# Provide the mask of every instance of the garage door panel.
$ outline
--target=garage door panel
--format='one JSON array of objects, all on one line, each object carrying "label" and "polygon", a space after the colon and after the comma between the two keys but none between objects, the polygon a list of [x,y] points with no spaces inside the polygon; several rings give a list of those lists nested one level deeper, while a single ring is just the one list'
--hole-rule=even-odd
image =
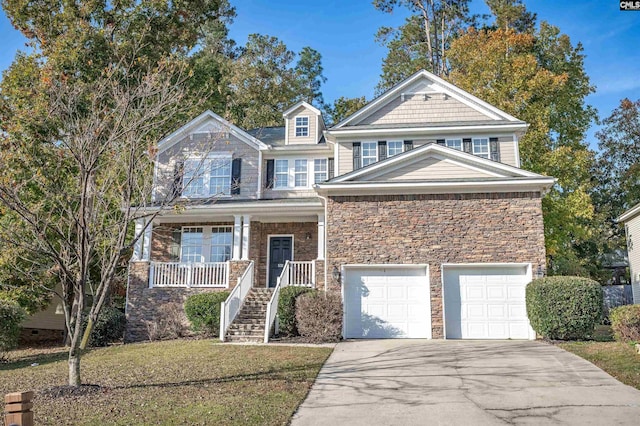
[{"label": "garage door panel", "polygon": [[[345,338],[395,338],[399,337],[420,338],[431,338],[430,297],[428,278],[425,267],[390,268],[384,267],[364,267],[362,268],[347,268],[345,275]],[[360,283],[364,283],[365,291],[356,291]]]},{"label": "garage door panel", "polygon": [[445,266],[443,270],[446,338],[500,339],[505,338],[516,338],[523,339],[532,338],[534,334],[530,327],[526,314],[525,291],[527,280],[526,267],[518,265],[490,266]]}]

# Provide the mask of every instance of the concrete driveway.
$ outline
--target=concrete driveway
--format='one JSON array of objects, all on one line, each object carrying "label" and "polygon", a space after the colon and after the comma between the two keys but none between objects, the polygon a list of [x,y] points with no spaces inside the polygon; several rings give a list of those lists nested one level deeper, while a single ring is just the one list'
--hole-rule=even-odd
[{"label": "concrete driveway", "polygon": [[545,343],[525,341],[369,340],[344,342],[339,344],[322,369],[310,393],[292,419],[293,426],[314,425],[497,425],[507,424],[640,425],[640,391],[621,383],[583,359]]}]

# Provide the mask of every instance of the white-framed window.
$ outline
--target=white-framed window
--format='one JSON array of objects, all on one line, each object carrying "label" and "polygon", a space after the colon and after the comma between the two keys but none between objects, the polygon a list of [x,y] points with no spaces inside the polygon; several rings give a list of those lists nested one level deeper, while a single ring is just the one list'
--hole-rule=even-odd
[{"label": "white-framed window", "polygon": [[289,184],[289,171],[288,160],[284,159],[275,160],[275,188],[288,188]]},{"label": "white-framed window", "polygon": [[298,137],[307,137],[309,134],[309,117],[307,116],[302,116],[300,117],[296,117],[295,120],[295,136]]},{"label": "white-framed window", "polygon": [[182,195],[191,198],[197,198],[215,196],[226,196],[230,195],[231,189],[231,156],[217,156],[208,158],[194,158],[185,160],[184,167]]},{"label": "white-framed window", "polygon": [[320,183],[326,181],[328,178],[327,159],[314,159],[314,184]]},{"label": "white-framed window", "polygon": [[453,139],[446,139],[446,143],[445,141],[446,146],[455,149],[463,151],[462,139],[455,138]]},{"label": "white-framed window", "polygon": [[186,263],[219,262],[223,262],[227,261],[231,258],[233,239],[233,230],[232,226],[211,226],[209,227],[182,227],[182,233],[180,257],[180,261]]},{"label": "white-framed window", "polygon": [[404,142],[402,141],[388,141],[387,144],[387,157],[390,157],[399,154],[403,152],[403,148]]},{"label": "white-framed window", "polygon": [[181,253],[180,258],[181,262],[191,263],[204,262],[203,250],[204,234],[202,227],[183,227],[182,231],[181,248]]},{"label": "white-framed window", "polygon": [[377,142],[362,142],[362,165],[363,167],[376,162],[377,160]]},{"label": "white-framed window", "polygon": [[298,159],[294,161],[294,187],[308,187],[308,160],[304,159]]},{"label": "white-framed window", "polygon": [[483,158],[489,158],[489,138],[473,138],[472,142],[473,148],[473,154]]}]

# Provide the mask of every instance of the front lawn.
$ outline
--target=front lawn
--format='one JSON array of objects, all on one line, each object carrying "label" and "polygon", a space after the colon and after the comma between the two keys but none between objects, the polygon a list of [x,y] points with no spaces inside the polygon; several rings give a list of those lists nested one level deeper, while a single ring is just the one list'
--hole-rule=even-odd
[{"label": "front lawn", "polygon": [[331,352],[330,348],[287,347],[281,346],[247,346],[215,344],[210,340],[183,340],[119,346],[93,350],[83,356],[81,372],[83,383],[93,385],[80,394],[62,396],[50,389],[66,384],[67,374],[66,354],[60,350],[39,355],[19,350],[11,354],[12,362],[0,365],[0,396],[10,392],[32,390],[36,392],[34,400],[35,423],[60,425],[105,424],[129,425],[136,424],[194,425],[223,424],[287,424],[294,411],[305,397],[320,368]]},{"label": "front lawn", "polygon": [[611,375],[620,381],[635,388],[640,389],[640,354],[637,353],[633,345],[613,341],[609,326],[600,326],[596,330],[593,341],[564,342],[559,344],[560,347],[581,357],[591,362]]}]

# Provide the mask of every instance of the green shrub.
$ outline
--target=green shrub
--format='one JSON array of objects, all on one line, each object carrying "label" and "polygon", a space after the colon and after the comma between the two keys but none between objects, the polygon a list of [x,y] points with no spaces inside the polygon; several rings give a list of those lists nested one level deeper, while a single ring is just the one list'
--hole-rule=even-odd
[{"label": "green shrub", "polygon": [[314,292],[301,295],[296,301],[296,315],[297,325],[300,335],[312,343],[332,342],[339,341],[341,337],[342,331],[343,309],[341,295],[335,292]]},{"label": "green shrub", "polygon": [[315,290],[308,287],[300,287],[290,286],[281,289],[280,292],[278,304],[278,308],[279,334],[287,336],[297,336],[299,335],[296,323],[295,309],[296,299],[301,295]]},{"label": "green shrub", "polygon": [[633,305],[628,305],[615,308],[610,311],[611,326],[616,340],[623,342],[631,342],[640,343],[640,304]]},{"label": "green shrub", "polygon": [[602,315],[602,289],[599,283],[587,278],[567,276],[553,276],[534,280],[526,287],[526,301],[527,313],[533,329],[545,338],[563,340],[584,339],[592,334]]},{"label": "green shrub", "polygon": [[[110,343],[119,341],[123,339],[126,323],[126,319],[125,315],[120,309],[110,306],[106,306],[102,308],[97,320],[93,326],[88,344],[90,347],[99,347],[106,346]],[[86,327],[88,319],[85,319],[83,327]]]},{"label": "green shrub", "polygon": [[21,328],[20,326],[26,317],[26,311],[16,302],[8,300],[0,300],[0,354],[14,348],[17,344]]},{"label": "green shrub", "polygon": [[198,332],[203,332],[209,335],[215,336],[219,336],[220,318],[220,308],[221,302],[225,301],[229,295],[229,292],[226,291],[222,292],[210,292],[193,295],[188,297],[184,305],[184,310],[187,317],[191,324],[192,330]]}]

